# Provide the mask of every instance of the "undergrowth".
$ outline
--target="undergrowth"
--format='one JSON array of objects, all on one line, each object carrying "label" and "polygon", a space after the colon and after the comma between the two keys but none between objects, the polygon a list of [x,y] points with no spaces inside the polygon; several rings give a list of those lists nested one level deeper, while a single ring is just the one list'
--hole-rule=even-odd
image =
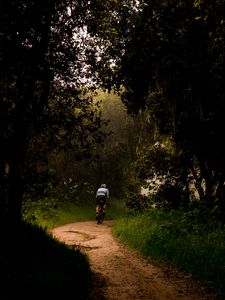
[{"label": "undergrowth", "polygon": [[179,270],[191,273],[193,277],[200,280],[208,285],[218,290],[223,300],[225,295],[225,236],[224,225],[207,222],[202,222],[191,213],[185,214],[175,211],[167,212],[153,209],[141,214],[131,215],[118,220],[113,231],[114,235],[129,245],[137,249],[143,254],[156,260],[175,264]]},{"label": "undergrowth", "polygon": [[[42,299],[43,295],[47,298],[52,299],[57,298],[62,299],[67,298],[80,300],[89,299],[89,293],[93,284],[93,274],[90,268],[88,257],[77,249],[59,242],[52,237],[50,233],[52,228],[60,225],[78,221],[95,220],[95,197],[77,199],[73,202],[65,199],[58,202],[51,198],[46,197],[37,201],[31,200],[26,202],[23,208],[23,222],[20,228],[16,228],[11,232],[6,232],[1,241],[0,256],[0,299],[13,299],[14,295],[22,299]],[[123,203],[115,199],[111,199],[111,204],[106,213],[106,219],[111,219],[122,215]]]},{"label": "undergrowth", "polygon": [[[83,197],[75,199],[61,199],[58,202],[50,197],[36,200],[28,198],[23,207],[23,222],[21,228],[10,233],[6,233],[1,242],[0,255],[0,299],[13,299],[14,295],[22,299],[42,299],[44,295],[48,299],[60,298],[62,299],[67,298],[81,300],[88,299],[93,283],[93,276],[87,256],[82,253],[77,249],[59,242],[52,238],[50,232],[52,228],[60,225],[78,221],[95,220],[95,198],[83,194]],[[107,210],[106,219],[110,219],[120,215],[123,204],[115,199],[111,199],[111,205]]]},{"label": "undergrowth", "polygon": [[[74,201],[68,200],[67,199],[61,200],[56,206],[54,199],[49,198],[45,198],[38,201],[26,201],[23,207],[23,219],[31,224],[35,224],[44,228],[50,229],[60,225],[76,222],[80,221],[95,220],[95,196],[90,197],[90,195],[83,195],[81,199],[74,199]],[[106,208],[106,220],[116,219],[124,215],[125,212],[124,203],[122,200],[115,198],[110,198],[110,206]]]}]

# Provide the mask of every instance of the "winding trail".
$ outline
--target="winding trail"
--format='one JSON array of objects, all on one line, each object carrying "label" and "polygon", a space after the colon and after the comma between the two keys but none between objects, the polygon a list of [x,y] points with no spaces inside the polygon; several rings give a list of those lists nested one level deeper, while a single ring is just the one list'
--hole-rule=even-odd
[{"label": "winding trail", "polygon": [[183,274],[177,272],[168,267],[159,267],[142,257],[134,251],[123,245],[113,237],[112,232],[113,221],[106,220],[103,224],[97,225],[94,221],[80,222],[69,224],[55,228],[52,233],[55,238],[69,245],[79,248],[89,256],[92,270],[95,274],[95,286],[89,299],[123,300],[139,300],[143,299],[150,300],[213,300],[217,298],[216,297],[190,278],[190,276]]}]

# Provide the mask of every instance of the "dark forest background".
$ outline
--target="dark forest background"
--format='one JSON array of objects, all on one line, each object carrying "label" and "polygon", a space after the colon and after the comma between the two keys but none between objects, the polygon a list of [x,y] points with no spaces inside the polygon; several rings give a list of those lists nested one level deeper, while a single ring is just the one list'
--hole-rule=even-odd
[{"label": "dark forest background", "polygon": [[[64,297],[66,289],[69,296],[84,300],[92,286],[94,280],[87,257],[77,249],[70,249],[52,239],[47,228],[43,228],[43,214],[47,222],[53,220],[53,226],[83,219],[90,220],[95,212],[95,190],[103,182],[109,187],[112,205],[108,211],[118,218],[113,234],[143,254],[159,261],[173,263],[181,269],[191,273],[194,278],[203,280],[209,287],[217,288],[224,299],[225,292],[224,272],[225,175],[225,146],[224,142],[225,112],[225,0],[118,0],[1,0],[0,5],[0,216],[1,232],[0,265],[0,292],[3,299],[10,299],[15,293],[24,299],[39,298],[44,294],[50,297]],[[67,219],[55,218],[62,216],[62,210]],[[125,219],[120,216],[126,211]]]},{"label": "dark forest background", "polygon": [[190,209],[195,206],[203,213],[210,213],[211,217],[224,223],[225,213],[224,179],[225,174],[224,143],[224,123],[225,101],[224,78],[225,38],[224,1],[118,1],[24,1],[15,0],[0,2],[0,145],[0,218],[3,224],[21,222],[23,204],[28,198],[37,201],[49,188],[55,189],[68,179],[80,191],[93,192],[103,180],[107,183],[113,195],[127,197],[130,203],[144,201],[139,195],[143,186],[152,192],[146,201],[151,204],[176,208]]}]

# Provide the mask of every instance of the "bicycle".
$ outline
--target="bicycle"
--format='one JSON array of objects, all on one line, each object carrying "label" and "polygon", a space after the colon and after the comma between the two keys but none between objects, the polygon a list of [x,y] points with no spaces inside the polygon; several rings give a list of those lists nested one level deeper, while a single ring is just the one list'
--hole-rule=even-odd
[{"label": "bicycle", "polygon": [[100,209],[96,217],[96,220],[98,225],[103,223],[103,221],[105,217],[104,204],[102,205],[100,205]]}]

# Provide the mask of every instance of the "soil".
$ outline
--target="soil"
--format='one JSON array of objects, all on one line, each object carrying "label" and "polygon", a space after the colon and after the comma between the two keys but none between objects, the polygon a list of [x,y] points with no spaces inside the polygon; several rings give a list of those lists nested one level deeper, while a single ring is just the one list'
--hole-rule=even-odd
[{"label": "soil", "polygon": [[214,293],[209,289],[192,279],[190,274],[180,273],[174,267],[157,264],[148,259],[143,257],[117,240],[112,234],[113,221],[109,220],[105,220],[102,225],[97,225],[95,221],[79,222],[58,227],[53,230],[53,236],[66,244],[79,248],[88,255],[94,276],[94,286],[88,299],[92,300],[96,299],[100,300],[139,300],[143,299],[150,300],[211,300],[217,299]]}]

